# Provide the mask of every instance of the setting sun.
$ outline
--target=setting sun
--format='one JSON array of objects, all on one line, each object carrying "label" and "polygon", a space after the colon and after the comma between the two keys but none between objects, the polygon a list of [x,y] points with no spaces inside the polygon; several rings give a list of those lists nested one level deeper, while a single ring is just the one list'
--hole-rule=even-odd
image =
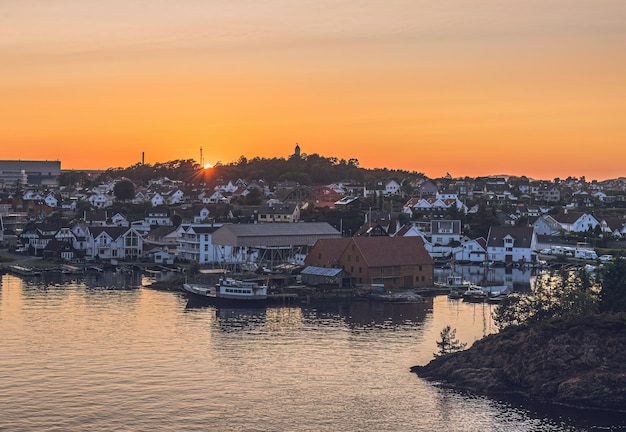
[{"label": "setting sun", "polygon": [[205,164],[204,167],[205,171],[207,169],[211,169],[212,167],[212,165],[210,164]]}]

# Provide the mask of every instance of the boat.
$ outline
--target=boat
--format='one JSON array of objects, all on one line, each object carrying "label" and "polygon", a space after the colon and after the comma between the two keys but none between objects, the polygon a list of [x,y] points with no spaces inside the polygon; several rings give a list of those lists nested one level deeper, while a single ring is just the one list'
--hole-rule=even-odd
[{"label": "boat", "polygon": [[497,304],[501,303],[502,301],[508,297],[508,294],[504,293],[500,293],[488,296],[487,301],[488,303]]},{"label": "boat", "polygon": [[480,288],[479,286],[472,285],[464,292],[462,296],[464,301],[469,302],[484,302],[488,297],[488,293]]},{"label": "boat", "polygon": [[83,274],[83,270],[79,267],[71,265],[65,264],[61,264],[60,267],[62,274],[69,275],[81,275]]},{"label": "boat", "polygon": [[509,291],[508,287],[505,285],[487,285],[489,286],[472,285],[473,286],[463,294],[464,301],[473,302],[482,302],[487,301],[491,303],[497,303],[502,300],[508,295]]},{"label": "boat", "polygon": [[463,293],[472,287],[471,282],[464,280],[461,276],[457,275],[448,275],[444,288],[448,289],[449,291],[448,297],[451,299],[458,299],[463,297]]},{"label": "boat", "polygon": [[243,281],[230,278],[222,278],[216,285],[210,285],[187,283],[182,284],[184,291],[194,296],[194,297],[222,305],[261,306],[267,304],[267,285],[262,285],[254,281]]},{"label": "boat", "polygon": [[29,267],[18,265],[12,265],[8,267],[8,269],[11,273],[21,276],[39,276],[43,273],[42,272]]},{"label": "boat", "polygon": [[445,287],[454,290],[464,290],[470,287],[471,283],[465,280],[459,275],[449,275],[446,282]]}]

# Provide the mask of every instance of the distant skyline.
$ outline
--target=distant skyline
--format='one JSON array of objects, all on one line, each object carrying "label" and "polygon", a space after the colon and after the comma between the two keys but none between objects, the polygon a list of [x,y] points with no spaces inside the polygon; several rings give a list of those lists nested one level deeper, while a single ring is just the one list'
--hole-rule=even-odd
[{"label": "distant skyline", "polygon": [[61,160],[63,169],[102,169],[129,166],[142,160],[150,164],[178,159],[200,159],[200,146],[207,164],[235,162],[239,157],[288,157],[298,142],[304,153],[359,160],[362,167],[400,169],[423,172],[430,177],[505,174],[544,179],[573,176],[601,180],[626,176],[626,2],[619,0],[490,0],[433,2],[429,0],[404,0],[228,1],[71,0],[3,2],[0,23],[0,159]]}]

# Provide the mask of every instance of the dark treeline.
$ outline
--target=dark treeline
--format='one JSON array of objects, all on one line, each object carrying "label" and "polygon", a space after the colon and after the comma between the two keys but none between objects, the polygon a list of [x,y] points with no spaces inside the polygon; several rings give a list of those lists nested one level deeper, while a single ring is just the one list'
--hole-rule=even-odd
[{"label": "dark treeline", "polygon": [[164,177],[188,183],[208,183],[239,179],[258,180],[262,179],[269,182],[294,181],[302,185],[322,185],[344,180],[351,180],[357,182],[371,182],[379,180],[392,179],[400,182],[409,176],[423,176],[421,173],[383,168],[370,169],[360,168],[358,160],[353,158],[346,160],[333,157],[324,157],[317,154],[292,155],[288,158],[265,158],[257,157],[250,159],[242,156],[236,161],[225,164],[218,163],[210,170],[203,170],[201,165],[192,159],[186,160],[176,160],[152,165],[139,163],[125,168],[111,168],[105,171],[97,181],[104,181],[124,177],[138,184],[146,184],[151,180]]}]

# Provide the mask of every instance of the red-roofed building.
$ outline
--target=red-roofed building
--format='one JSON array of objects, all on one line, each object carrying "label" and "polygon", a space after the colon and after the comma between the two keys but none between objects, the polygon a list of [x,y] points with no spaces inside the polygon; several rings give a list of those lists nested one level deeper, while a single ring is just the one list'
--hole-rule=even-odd
[{"label": "red-roofed building", "polygon": [[351,284],[383,284],[386,288],[399,287],[404,288],[430,286],[434,285],[434,263],[424,246],[423,240],[419,237],[350,237],[352,238],[330,239],[320,240],[314,246],[305,261],[305,265],[342,268],[351,275]]},{"label": "red-roofed building", "polygon": [[342,237],[338,238],[321,239],[317,240],[305,259],[305,265],[308,266],[331,268],[339,266],[339,258],[349,242],[350,242],[350,238],[346,237]]}]

